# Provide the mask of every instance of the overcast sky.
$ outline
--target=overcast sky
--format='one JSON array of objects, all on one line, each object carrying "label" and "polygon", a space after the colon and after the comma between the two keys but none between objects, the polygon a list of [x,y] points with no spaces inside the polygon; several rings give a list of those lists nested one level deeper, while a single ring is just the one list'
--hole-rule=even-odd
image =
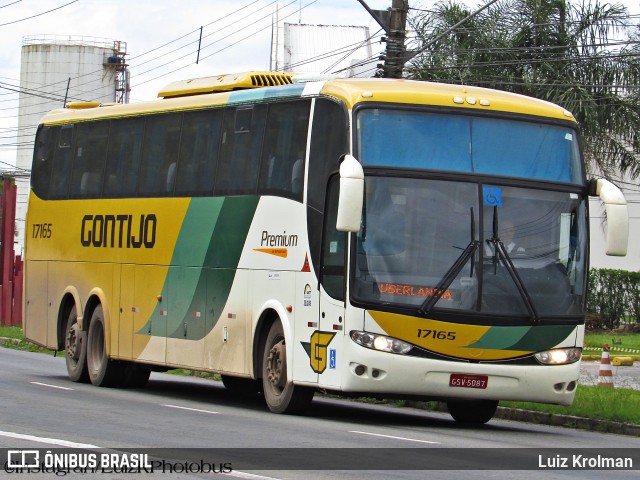
[{"label": "overcast sky", "polygon": [[[18,94],[3,87],[19,84],[22,41],[25,36],[56,35],[98,37],[126,42],[131,74],[131,102],[154,99],[158,90],[172,81],[218,74],[269,68],[271,39],[271,22],[276,0],[0,0],[0,34],[2,41],[0,52],[0,163],[0,170],[14,163],[15,153],[10,137],[17,127]],[[295,23],[369,26],[373,35],[379,27],[357,0],[279,0],[280,20]],[[204,26],[200,64],[194,64],[200,26]],[[371,8],[386,9],[391,5],[391,0],[366,0]],[[435,0],[410,0],[411,8],[427,8],[435,4]],[[623,0],[633,12],[640,12],[640,0]],[[469,0],[468,5],[476,6],[485,2]]]}]

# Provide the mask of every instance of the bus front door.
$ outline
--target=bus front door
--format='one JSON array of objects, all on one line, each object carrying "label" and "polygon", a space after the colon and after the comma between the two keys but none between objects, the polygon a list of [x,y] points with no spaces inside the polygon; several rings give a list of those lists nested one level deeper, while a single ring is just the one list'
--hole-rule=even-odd
[{"label": "bus front door", "polygon": [[315,364],[320,386],[340,388],[340,371],[337,367],[340,358],[345,332],[345,306],[347,234],[336,230],[336,225],[339,184],[336,176],[329,186],[327,197],[323,232],[320,274],[319,327],[312,345],[312,360]]}]

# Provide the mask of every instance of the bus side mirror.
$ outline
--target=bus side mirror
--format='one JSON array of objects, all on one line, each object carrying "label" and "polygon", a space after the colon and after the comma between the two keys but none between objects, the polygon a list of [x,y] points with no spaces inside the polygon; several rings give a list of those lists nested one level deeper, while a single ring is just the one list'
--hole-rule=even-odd
[{"label": "bus side mirror", "polygon": [[336,229],[345,232],[359,232],[361,223],[364,193],[364,174],[362,166],[353,156],[346,154],[340,165],[340,183]]},{"label": "bus side mirror", "polygon": [[595,182],[595,195],[599,196],[605,207],[606,217],[606,228],[605,232],[606,240],[606,254],[610,256],[626,256],[628,243],[628,219],[627,202],[621,190],[612,183],[604,179],[597,179]]}]

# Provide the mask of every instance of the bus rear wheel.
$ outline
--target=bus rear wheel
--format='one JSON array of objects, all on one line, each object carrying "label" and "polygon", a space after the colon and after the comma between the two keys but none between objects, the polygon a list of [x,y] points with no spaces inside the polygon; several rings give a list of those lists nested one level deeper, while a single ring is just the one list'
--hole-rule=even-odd
[{"label": "bus rear wheel", "polygon": [[263,392],[267,406],[273,413],[300,413],[308,407],[314,395],[314,389],[295,385],[287,380],[287,363],[285,338],[282,324],[277,320],[271,327],[266,339],[262,364],[262,370]]},{"label": "bus rear wheel", "polygon": [[498,401],[492,400],[472,400],[470,401],[451,401],[447,402],[447,407],[450,414],[456,422],[479,425],[487,423],[488,421],[492,419],[497,409]]},{"label": "bus rear wheel", "polygon": [[107,387],[118,386],[124,381],[124,367],[122,364],[112,361],[107,357],[103,310],[101,305],[98,305],[92,313],[87,336],[87,364],[89,377],[92,384],[96,386]]},{"label": "bus rear wheel", "polygon": [[75,304],[69,313],[66,323],[65,334],[65,358],[68,375],[71,381],[76,382],[87,383],[89,379],[86,361],[86,335],[77,321],[77,312]]}]

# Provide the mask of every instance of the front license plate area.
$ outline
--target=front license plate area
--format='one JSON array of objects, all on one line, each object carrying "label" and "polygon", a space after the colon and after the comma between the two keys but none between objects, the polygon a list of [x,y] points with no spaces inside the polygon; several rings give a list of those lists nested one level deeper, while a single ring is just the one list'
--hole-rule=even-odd
[{"label": "front license plate area", "polygon": [[482,389],[486,389],[488,382],[488,376],[484,375],[461,374],[457,373],[454,373],[450,375],[449,387],[454,387],[471,388]]}]

